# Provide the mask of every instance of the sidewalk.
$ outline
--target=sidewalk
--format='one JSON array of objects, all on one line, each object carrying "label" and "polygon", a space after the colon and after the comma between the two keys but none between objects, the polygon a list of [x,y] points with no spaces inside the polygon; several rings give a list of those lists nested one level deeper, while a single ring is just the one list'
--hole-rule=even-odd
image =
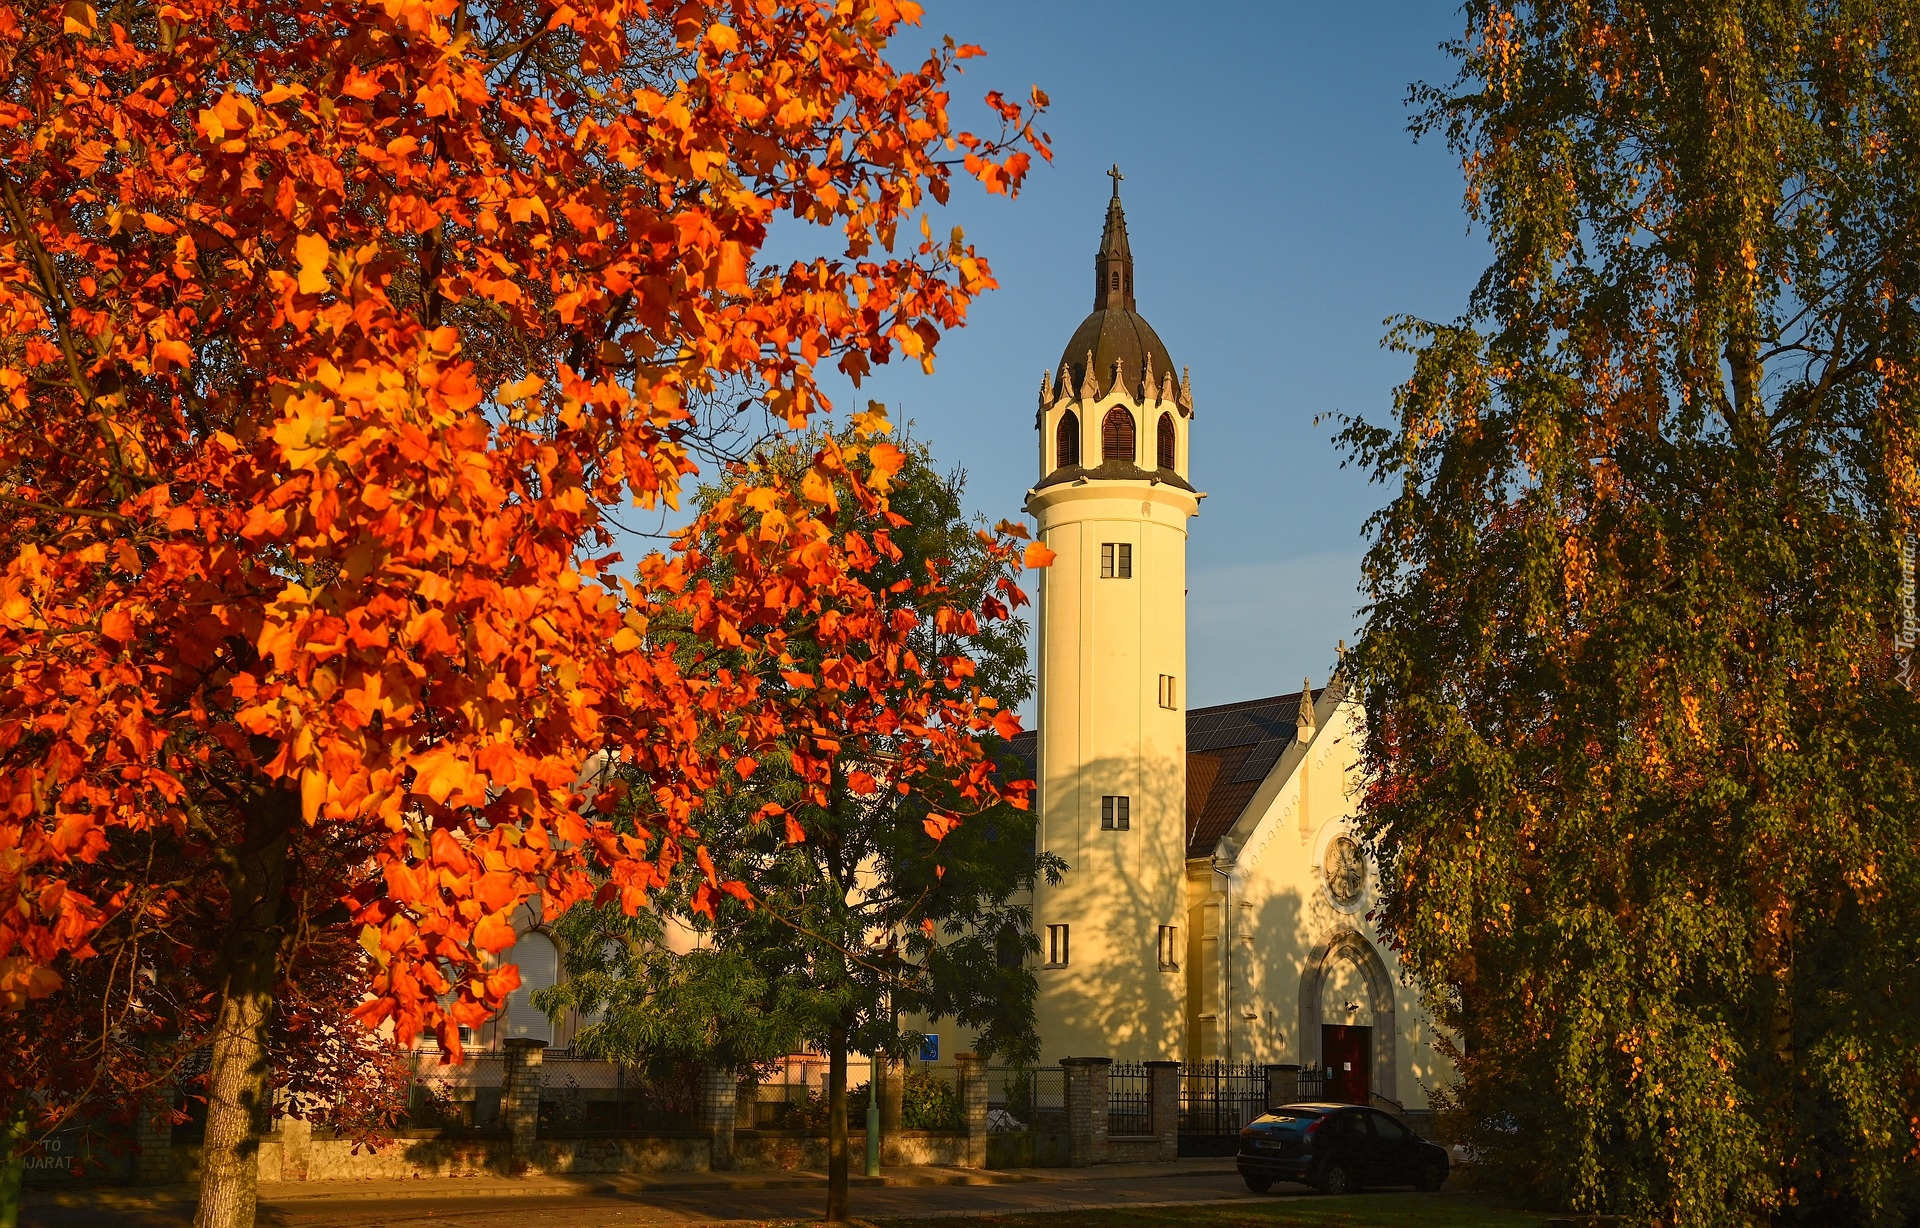
[{"label": "sidewalk", "polygon": [[[577,1197],[704,1191],[714,1192],[825,1188],[826,1175],[816,1171],[748,1171],[635,1174],[555,1174],[376,1180],[261,1183],[260,1204],[292,1206],[322,1200],[356,1200]],[[1195,1158],[1168,1162],[1106,1165],[1082,1168],[983,1170],[938,1166],[892,1168],[871,1179],[857,1172],[850,1178],[854,1188],[1012,1185],[1072,1181],[1116,1181],[1215,1175],[1234,1172],[1232,1159]],[[39,1187],[25,1190],[25,1205],[124,1211],[191,1204],[197,1197],[196,1185],[153,1186]]]}]

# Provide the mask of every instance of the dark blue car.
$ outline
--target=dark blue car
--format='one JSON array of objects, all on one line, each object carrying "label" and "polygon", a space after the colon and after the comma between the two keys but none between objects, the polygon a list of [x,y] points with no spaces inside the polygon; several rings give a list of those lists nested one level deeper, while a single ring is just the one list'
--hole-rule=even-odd
[{"label": "dark blue car", "polygon": [[1367,1186],[1410,1185],[1422,1190],[1437,1190],[1449,1176],[1450,1162],[1445,1149],[1423,1140],[1395,1117],[1365,1107],[1329,1103],[1303,1103],[1276,1108],[1254,1120],[1241,1131],[1236,1166],[1251,1191],[1264,1193],[1280,1180],[1304,1183],[1329,1194],[1353,1193]]}]

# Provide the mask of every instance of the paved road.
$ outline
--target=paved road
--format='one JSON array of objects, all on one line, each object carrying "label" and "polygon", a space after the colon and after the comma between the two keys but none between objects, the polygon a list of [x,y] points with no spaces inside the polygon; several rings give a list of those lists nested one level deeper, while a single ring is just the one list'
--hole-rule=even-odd
[{"label": "paved road", "polygon": [[[281,1228],[649,1228],[703,1224],[777,1221],[820,1216],[824,1208],[824,1193],[814,1188],[812,1189],[661,1191],[630,1195],[551,1195],[527,1198],[409,1198],[380,1201],[340,1199],[288,1201],[263,1207],[260,1224]],[[1269,1196],[1251,1196],[1235,1174],[1228,1173],[1124,1179],[1072,1179],[989,1186],[856,1188],[851,1196],[854,1216],[871,1218],[1051,1210],[1091,1206],[1127,1206],[1312,1196],[1304,1187],[1280,1186]],[[180,1206],[157,1210],[27,1207],[22,1228],[174,1228],[191,1223],[191,1208]]]}]

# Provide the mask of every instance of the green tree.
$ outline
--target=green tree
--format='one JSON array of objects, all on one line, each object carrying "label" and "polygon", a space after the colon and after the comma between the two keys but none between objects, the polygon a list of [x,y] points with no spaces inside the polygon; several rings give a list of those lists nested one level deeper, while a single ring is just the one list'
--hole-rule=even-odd
[{"label": "green tree", "polygon": [[1893,1224],[1920,1208],[1920,849],[1915,845],[1920,708],[1898,677],[1899,540],[1911,528],[1916,488],[1916,292],[1920,290],[1920,4],[1887,2],[1470,3],[1453,85],[1416,89],[1417,132],[1442,134],[1464,160],[1469,214],[1486,229],[1494,256],[1459,322],[1400,321],[1392,340],[1416,359],[1388,426],[1349,421],[1342,439],[1393,497],[1371,524],[1369,625],[1350,662],[1370,714],[1364,823],[1385,884],[1382,926],[1461,1043],[1454,1105],[1498,1170],[1536,1196],[1661,1225],[1749,1224],[1757,1217]]},{"label": "green tree", "polygon": [[[1003,785],[1020,803],[973,807],[977,768],[934,762],[910,777],[896,769],[917,733],[909,726],[796,731],[832,747],[826,777],[804,776],[773,756],[702,805],[701,831],[721,876],[755,884],[756,900],[725,899],[711,917],[700,915],[688,888],[670,887],[656,898],[657,917],[628,918],[612,905],[577,908],[559,922],[570,980],[536,998],[543,1009],[604,1013],[577,1035],[582,1052],[650,1065],[694,1059],[747,1067],[808,1047],[828,1053],[829,1219],[847,1216],[847,1064],[850,1051],[901,1056],[920,1039],[900,1025],[901,1016],[948,1018],[976,1032],[975,1051],[1025,1062],[1038,1056],[1032,1009],[1037,985],[1025,957],[1037,952],[1027,900],[1038,875],[1057,879],[1065,864],[1035,850],[1035,821],[1022,793]],[[841,495],[834,530],[890,544],[869,583],[887,594],[891,617],[914,620],[908,642],[917,686],[979,692],[1009,714],[1031,691],[1022,623],[973,613],[1011,599],[1009,560],[995,535],[963,511],[964,473],[940,474],[926,445],[909,442],[885,512],[869,513]],[[831,676],[835,669],[798,625],[789,631],[786,662],[760,683],[770,695]],[[805,472],[812,452],[836,446],[845,435],[823,434],[766,451],[743,481]],[[737,663],[688,638],[688,670],[734,668]],[[663,916],[693,931],[697,949],[676,955],[663,944]],[[1025,769],[1002,743],[996,756],[1001,775],[1018,780]],[[727,567],[722,558],[700,580],[724,587]],[[726,492],[711,486],[701,492],[701,507],[710,509]]]}]

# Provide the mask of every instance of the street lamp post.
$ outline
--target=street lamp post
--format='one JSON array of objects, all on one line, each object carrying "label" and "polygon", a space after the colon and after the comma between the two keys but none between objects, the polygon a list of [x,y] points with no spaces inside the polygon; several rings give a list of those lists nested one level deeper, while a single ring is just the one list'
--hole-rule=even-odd
[{"label": "street lamp post", "polygon": [[868,1073],[866,1077],[866,1175],[879,1177],[879,1053],[867,1053]]}]

